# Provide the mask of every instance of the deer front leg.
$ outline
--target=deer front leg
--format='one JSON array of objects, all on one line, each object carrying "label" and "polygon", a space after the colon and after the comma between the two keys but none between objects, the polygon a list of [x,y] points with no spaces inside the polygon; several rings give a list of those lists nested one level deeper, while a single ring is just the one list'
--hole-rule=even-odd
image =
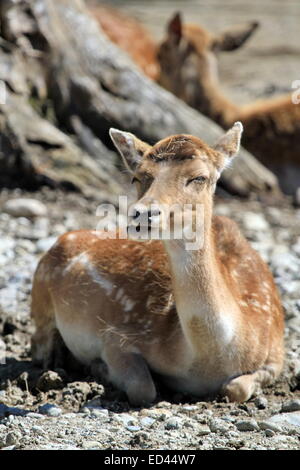
[{"label": "deer front leg", "polygon": [[156,394],[156,389],[147,364],[143,357],[136,353],[125,352],[119,349],[106,348],[105,353],[103,358],[108,368],[108,379],[116,386],[126,393],[130,403],[135,406],[139,406],[149,404],[154,401]]},{"label": "deer front leg", "polygon": [[275,364],[273,365],[269,365],[251,374],[242,375],[231,380],[223,386],[223,394],[228,397],[230,401],[235,402],[241,402],[249,400],[255,392],[259,391],[263,387],[269,385],[276,379],[279,374],[278,368]]}]

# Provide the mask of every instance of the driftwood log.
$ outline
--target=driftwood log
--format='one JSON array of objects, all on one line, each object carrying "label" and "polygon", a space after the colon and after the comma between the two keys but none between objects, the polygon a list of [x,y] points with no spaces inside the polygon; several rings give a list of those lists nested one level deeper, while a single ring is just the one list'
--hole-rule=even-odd
[{"label": "driftwood log", "polygon": [[[11,177],[25,185],[45,183],[79,189],[86,193],[97,191],[106,199],[121,192],[123,183],[116,166],[117,159],[108,136],[108,129],[112,126],[133,132],[150,144],[170,134],[185,133],[196,135],[212,144],[224,132],[217,125],[188,106],[150,80],[141,73],[124,52],[109,41],[89,12],[83,0],[2,0],[0,8],[0,79],[7,85],[6,102],[0,105],[0,131],[1,137],[0,160],[0,183]],[[223,175],[222,183],[230,192],[245,195],[251,192],[279,192],[276,177],[264,167],[246,150],[242,149],[232,168]]]}]

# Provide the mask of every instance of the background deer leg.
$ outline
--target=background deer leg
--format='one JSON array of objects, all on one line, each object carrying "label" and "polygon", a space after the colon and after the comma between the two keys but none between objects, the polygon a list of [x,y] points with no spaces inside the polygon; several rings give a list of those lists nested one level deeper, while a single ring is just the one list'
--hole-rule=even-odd
[{"label": "background deer leg", "polygon": [[131,404],[137,406],[153,402],[156,396],[156,389],[147,364],[143,357],[138,354],[125,352],[121,350],[109,348],[105,350],[104,359],[108,368],[108,376],[110,381],[117,387],[125,391]]}]

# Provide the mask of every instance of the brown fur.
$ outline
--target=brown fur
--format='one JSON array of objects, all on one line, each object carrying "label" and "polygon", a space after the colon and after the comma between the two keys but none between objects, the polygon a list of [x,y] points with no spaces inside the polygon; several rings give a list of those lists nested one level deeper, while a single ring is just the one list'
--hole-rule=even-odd
[{"label": "brown fur", "polygon": [[[64,234],[41,260],[35,274],[32,292],[32,316],[36,325],[36,332],[32,340],[32,353],[35,361],[49,364],[49,359],[59,352],[58,333],[77,359],[89,365],[100,358],[107,364],[110,381],[126,392],[132,404],[150,403],[155,397],[155,388],[149,370],[157,371],[174,389],[204,396],[215,395],[222,390],[231,400],[246,401],[255,391],[257,386],[270,384],[280,373],[283,361],[283,312],[273,278],[266,265],[240,233],[235,223],[226,218],[212,216],[212,197],[220,169],[230,152],[238,150],[240,128],[237,124],[213,149],[197,138],[184,135],[170,137],[147,149],[134,170],[138,183],[139,198],[136,208],[142,203],[149,207],[153,199],[163,203],[198,203],[204,206],[204,246],[195,251],[187,252],[184,247],[184,240],[153,241],[143,242],[119,239],[100,239],[96,231],[83,230]],[[133,135],[114,130],[112,136],[120,151],[126,153],[132,145]],[[184,183],[200,175],[206,178],[199,183]],[[173,159],[164,158],[168,149],[172,150]],[[133,143],[144,148],[145,144],[136,139]],[[194,158],[182,158],[183,154]],[[217,150],[221,145],[223,153]]]},{"label": "brown fur", "polygon": [[166,38],[161,45],[158,56],[160,61],[161,70],[160,83],[190,105],[217,122],[224,128],[229,128],[237,119],[244,124],[244,132],[243,145],[279,177],[279,182],[283,191],[292,195],[300,185],[300,155],[299,151],[300,141],[300,104],[293,104],[291,95],[256,102],[242,107],[230,102],[221,92],[216,73],[215,54],[218,50],[225,50],[220,45],[218,38],[198,25],[181,25],[181,30],[177,20],[176,27],[170,27]]},{"label": "brown fur", "polygon": [[157,58],[157,45],[147,30],[138,22],[134,19],[124,14],[118,10],[107,5],[99,5],[90,8],[91,13],[99,23],[102,29],[106,34],[110,40],[124,50],[150,79],[157,80],[159,73],[159,66]]}]

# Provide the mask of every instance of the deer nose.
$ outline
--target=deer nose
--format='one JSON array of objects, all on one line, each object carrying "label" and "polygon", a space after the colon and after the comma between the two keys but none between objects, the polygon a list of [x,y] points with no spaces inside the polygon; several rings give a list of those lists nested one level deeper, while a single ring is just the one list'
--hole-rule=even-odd
[{"label": "deer nose", "polygon": [[139,219],[139,220],[143,225],[143,222],[148,224],[150,225],[153,220],[161,215],[161,210],[158,208],[150,208],[152,209],[142,211],[138,209],[135,209],[133,214],[132,216],[133,220],[135,220]]}]

